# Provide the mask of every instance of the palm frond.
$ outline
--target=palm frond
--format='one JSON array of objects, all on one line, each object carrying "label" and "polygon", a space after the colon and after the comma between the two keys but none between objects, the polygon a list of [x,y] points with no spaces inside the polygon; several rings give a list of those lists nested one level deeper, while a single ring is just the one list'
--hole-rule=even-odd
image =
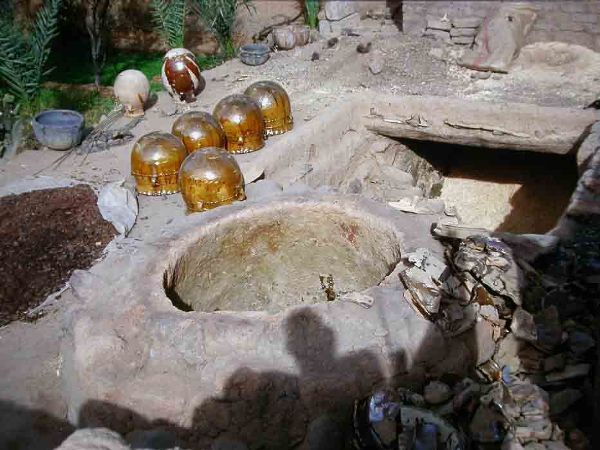
[{"label": "palm frond", "polygon": [[153,20],[164,40],[172,48],[184,46],[185,23],[187,12],[187,0],[151,0],[151,9]]},{"label": "palm frond", "polygon": [[0,17],[0,62],[0,81],[8,87],[9,91],[17,97],[21,102],[32,100],[38,92],[42,78],[47,72],[44,68],[50,52],[50,45],[57,32],[58,13],[63,0],[46,0],[45,4],[37,14],[32,28],[27,37],[23,30],[18,28],[10,14],[5,14]]},{"label": "palm frond", "polygon": [[222,47],[226,47],[231,41],[231,36],[236,17],[237,6],[242,5],[249,9],[253,6],[251,0],[195,0],[195,8],[205,26],[216,35]]}]

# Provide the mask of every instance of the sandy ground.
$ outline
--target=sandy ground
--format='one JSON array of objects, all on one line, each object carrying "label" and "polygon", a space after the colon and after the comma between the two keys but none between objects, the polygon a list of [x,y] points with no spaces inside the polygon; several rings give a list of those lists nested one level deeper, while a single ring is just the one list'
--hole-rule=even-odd
[{"label": "sandy ground", "polygon": [[[262,79],[274,80],[285,86],[292,100],[296,125],[318,119],[318,113],[349,93],[371,90],[392,94],[422,94],[470,98],[496,102],[513,101],[535,103],[542,105],[581,107],[596,99],[600,71],[600,55],[563,46],[559,48],[562,57],[544,61],[539,55],[548,53],[543,48],[524,51],[514,71],[507,75],[493,75],[487,79],[473,78],[474,72],[451,63],[460,50],[437,42],[401,35],[392,24],[383,25],[376,21],[365,21],[360,37],[342,37],[334,48],[329,49],[323,41],[287,52],[274,53],[268,63],[258,67],[244,66],[237,59],[204,73],[208,85],[193,109],[210,110],[219,99],[229,94],[239,92],[254,81]],[[21,448],[52,448],[31,425],[31,421],[14,414],[6,404],[25,409],[42,409],[57,418],[65,418],[65,409],[59,393],[59,379],[60,361],[58,348],[62,307],[75,300],[67,289],[56,303],[54,309],[35,324],[13,323],[0,329],[0,404],[4,405],[0,413],[0,436],[17,436],[20,430],[29,437]],[[80,180],[97,185],[128,178],[130,144],[87,156],[73,156],[55,169],[49,168],[61,153],[48,150],[24,152],[0,166],[0,187],[35,174]],[[183,216],[183,204],[179,194],[168,197],[139,197],[140,215],[130,237],[142,240],[148,233],[167,227],[174,217]],[[136,136],[157,130],[169,131],[175,116],[165,116],[161,110],[168,109],[170,99],[161,92],[156,104],[148,111],[146,117],[133,131]],[[367,40],[373,41],[373,49],[384,53],[384,70],[378,75],[371,74],[368,68],[369,55],[360,55],[355,50],[357,43]],[[463,179],[447,187],[445,197],[458,201],[464,193],[483,185]],[[501,195],[508,199],[521,187],[519,182],[503,184]],[[480,200],[469,205],[473,218],[486,215]],[[321,56],[317,61],[310,61],[314,51]],[[0,449],[8,442],[0,437]]]}]

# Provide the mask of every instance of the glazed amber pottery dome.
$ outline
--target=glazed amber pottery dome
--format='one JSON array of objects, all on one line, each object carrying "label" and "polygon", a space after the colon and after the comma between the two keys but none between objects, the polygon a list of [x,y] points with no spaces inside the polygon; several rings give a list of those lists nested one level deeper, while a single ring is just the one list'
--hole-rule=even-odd
[{"label": "glazed amber pottery dome", "polygon": [[189,154],[199,149],[207,147],[214,147],[225,148],[226,144],[226,137],[220,125],[214,117],[210,113],[196,111],[192,111],[183,114],[175,121],[172,127],[172,134],[181,139]]},{"label": "glazed amber pottery dome", "polygon": [[263,116],[260,108],[256,102],[251,98],[245,95],[234,94],[224,98],[215,107],[213,114],[222,127],[225,133],[227,141],[227,150],[231,153],[248,153],[264,147],[265,127]]},{"label": "glazed amber pottery dome", "polygon": [[267,135],[275,135],[282,134],[292,129],[293,125],[293,121],[289,97],[283,87],[276,83],[271,81],[260,81],[251,85],[246,89],[245,94],[256,100],[262,111]]},{"label": "glazed amber pottery dome", "polygon": [[179,191],[178,178],[179,169],[187,154],[185,147],[179,139],[171,134],[162,132],[153,132],[143,136],[134,144],[131,155],[131,172],[136,180],[137,191],[141,194],[148,195],[159,195],[175,193]]},{"label": "glazed amber pottery dome", "polygon": [[244,180],[240,167],[232,155],[222,149],[214,147],[207,147],[199,150],[189,155],[182,164],[179,177],[182,196],[186,204],[188,212],[197,212],[207,210],[239,200],[245,200]]},{"label": "glazed amber pottery dome", "polygon": [[162,82],[164,87],[172,97],[181,102],[194,102],[199,94],[204,88],[206,83],[204,79],[201,75],[200,69],[192,52],[184,48],[176,48],[168,51],[164,58],[161,73]]}]

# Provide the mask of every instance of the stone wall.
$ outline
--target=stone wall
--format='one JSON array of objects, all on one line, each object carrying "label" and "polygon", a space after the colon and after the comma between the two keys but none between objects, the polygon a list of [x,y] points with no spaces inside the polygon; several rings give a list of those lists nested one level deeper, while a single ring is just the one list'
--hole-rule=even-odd
[{"label": "stone wall", "polygon": [[[527,2],[537,10],[538,17],[527,39],[527,43],[546,41],[560,41],[568,43],[582,45],[600,52],[600,2],[588,0],[568,1],[554,1],[548,0]],[[402,9],[403,17],[403,28],[406,33],[420,35],[424,31],[427,19],[438,19],[446,15],[451,19],[459,17],[484,17],[495,10],[502,3],[495,1],[404,1]]]}]

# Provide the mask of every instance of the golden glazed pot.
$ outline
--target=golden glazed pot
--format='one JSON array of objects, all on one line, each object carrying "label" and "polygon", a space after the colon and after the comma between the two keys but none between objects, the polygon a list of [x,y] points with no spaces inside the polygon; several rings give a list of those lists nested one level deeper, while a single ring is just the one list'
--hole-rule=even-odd
[{"label": "golden glazed pot", "polygon": [[219,123],[212,115],[206,112],[191,111],[181,115],[174,123],[172,127],[172,134],[181,139],[186,148],[187,152],[191,153],[202,148],[213,147],[226,148],[226,137],[224,132]]},{"label": "golden glazed pot", "polygon": [[190,103],[195,101],[197,96],[204,88],[206,83],[204,79],[201,75],[200,69],[192,52],[183,48],[175,48],[167,52],[165,56],[161,71],[162,84],[169,94],[177,101]]},{"label": "golden glazed pot", "polygon": [[188,213],[208,210],[237,201],[245,199],[244,180],[240,167],[233,156],[223,149],[212,147],[208,147],[199,150],[189,155],[182,164],[179,177],[182,196],[186,204]]},{"label": "golden glazed pot", "polygon": [[179,169],[187,154],[185,147],[179,139],[171,134],[162,132],[153,132],[143,136],[134,144],[131,154],[131,172],[135,179],[138,193],[146,195],[160,195],[177,193],[179,189],[178,178]]},{"label": "golden glazed pot", "polygon": [[254,99],[258,104],[262,111],[265,123],[266,134],[269,136],[283,134],[293,128],[293,121],[289,97],[283,87],[276,83],[271,81],[260,81],[251,85],[246,89],[245,94]]},{"label": "golden glazed pot", "polygon": [[225,133],[227,141],[227,150],[231,153],[248,153],[259,149],[264,146],[265,132],[265,125],[262,112],[259,106],[252,98],[245,95],[234,94],[227,97],[218,102],[213,112],[214,116],[220,124]]}]

